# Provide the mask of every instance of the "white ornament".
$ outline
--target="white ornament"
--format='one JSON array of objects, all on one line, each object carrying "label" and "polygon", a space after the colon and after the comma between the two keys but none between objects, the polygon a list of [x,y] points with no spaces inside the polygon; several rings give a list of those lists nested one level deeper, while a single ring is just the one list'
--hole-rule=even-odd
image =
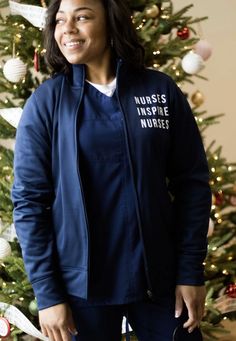
[{"label": "white ornament", "polygon": [[34,338],[44,341],[49,341],[49,338],[43,335],[32,323],[19,309],[12,305],[2,302],[0,302],[0,310],[4,312],[4,317],[8,319],[9,323],[16,326],[16,327]]},{"label": "white ornament", "polygon": [[0,115],[11,125],[15,128],[17,128],[18,124],[22,114],[22,108],[18,107],[14,108],[10,108],[0,109]]},{"label": "white ornament", "polygon": [[25,77],[27,70],[27,66],[18,58],[12,58],[6,62],[3,68],[3,73],[6,79],[11,82],[14,83],[16,83],[23,79]]},{"label": "white ornament", "polygon": [[29,21],[33,26],[41,28],[44,28],[45,24],[46,15],[47,9],[39,6],[30,5],[18,3],[18,1],[15,1],[9,0],[10,13],[13,15],[20,15]]},{"label": "white ornament", "polygon": [[212,236],[212,235],[214,231],[214,223],[212,219],[210,217],[209,221],[208,232],[207,236],[209,237]]},{"label": "white ornament", "polygon": [[11,248],[9,242],[3,238],[0,238],[0,260],[4,259],[6,257],[11,255]]},{"label": "white ornament", "polygon": [[208,59],[211,56],[212,52],[212,47],[210,43],[208,41],[204,40],[199,40],[195,46],[194,48],[195,52],[196,53],[201,56],[204,61]]},{"label": "white ornament", "polygon": [[181,64],[184,71],[189,74],[195,74],[199,72],[204,67],[204,63],[202,57],[194,52],[190,51],[192,52],[188,52],[183,58]]},{"label": "white ornament", "polygon": [[0,220],[0,233],[3,238],[4,239],[9,242],[13,242],[13,241],[18,238],[17,237],[15,228],[14,224],[12,224],[7,227],[3,226]]}]

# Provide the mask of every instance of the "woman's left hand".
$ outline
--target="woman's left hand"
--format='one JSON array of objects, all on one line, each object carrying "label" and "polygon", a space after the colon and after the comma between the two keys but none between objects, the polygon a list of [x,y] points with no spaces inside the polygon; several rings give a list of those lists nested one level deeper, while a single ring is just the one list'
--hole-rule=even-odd
[{"label": "woman's left hand", "polygon": [[181,285],[177,285],[175,295],[176,295],[175,312],[175,316],[178,317],[180,316],[183,310],[184,304],[186,305],[188,312],[188,320],[184,323],[183,327],[188,329],[188,332],[191,333],[200,323],[204,314],[206,291],[205,286],[193,286]]}]

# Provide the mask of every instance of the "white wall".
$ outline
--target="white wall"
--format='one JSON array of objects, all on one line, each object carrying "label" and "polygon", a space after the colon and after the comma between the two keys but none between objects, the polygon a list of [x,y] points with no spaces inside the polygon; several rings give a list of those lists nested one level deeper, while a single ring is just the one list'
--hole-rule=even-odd
[{"label": "white wall", "polygon": [[[209,128],[206,132],[206,141],[216,140],[216,144],[224,146],[222,154],[231,162],[236,162],[236,69],[236,0],[227,0],[223,1],[217,0],[177,0],[173,2],[176,10],[180,9],[189,4],[195,5],[189,12],[190,16],[197,17],[209,16],[209,20],[201,22],[201,28],[205,39],[211,43],[213,47],[213,53],[210,59],[206,63],[206,67],[202,73],[210,81],[204,81],[196,79],[195,87],[203,93],[205,97],[205,103],[200,107],[207,110],[209,114],[213,115],[219,113],[225,113],[224,117],[220,119],[220,123]],[[193,91],[191,87],[186,86],[184,89]]]}]

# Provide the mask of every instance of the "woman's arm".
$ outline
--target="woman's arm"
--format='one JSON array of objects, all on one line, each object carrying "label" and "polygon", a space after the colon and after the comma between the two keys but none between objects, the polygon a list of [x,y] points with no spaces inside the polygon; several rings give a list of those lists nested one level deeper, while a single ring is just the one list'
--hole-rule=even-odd
[{"label": "woman's arm", "polygon": [[53,233],[52,210],[52,205],[54,198],[53,182],[51,172],[51,145],[49,120],[46,112],[41,113],[44,109],[43,104],[38,104],[34,93],[27,102],[24,109],[17,131],[14,159],[14,182],[12,190],[12,199],[14,206],[14,222],[21,247],[26,270],[33,287],[36,296],[39,310],[65,301],[65,298],[62,286],[58,276],[57,265],[57,259]]}]

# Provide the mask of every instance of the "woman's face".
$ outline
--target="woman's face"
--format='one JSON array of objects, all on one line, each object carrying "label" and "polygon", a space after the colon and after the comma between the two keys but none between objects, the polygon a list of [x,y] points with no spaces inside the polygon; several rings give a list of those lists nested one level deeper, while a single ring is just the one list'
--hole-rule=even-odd
[{"label": "woman's face", "polygon": [[106,14],[101,0],[62,0],[58,11],[56,15],[56,22],[54,36],[60,50],[69,63],[73,64],[100,65],[108,55],[110,48],[108,43],[108,39],[106,23]]}]

